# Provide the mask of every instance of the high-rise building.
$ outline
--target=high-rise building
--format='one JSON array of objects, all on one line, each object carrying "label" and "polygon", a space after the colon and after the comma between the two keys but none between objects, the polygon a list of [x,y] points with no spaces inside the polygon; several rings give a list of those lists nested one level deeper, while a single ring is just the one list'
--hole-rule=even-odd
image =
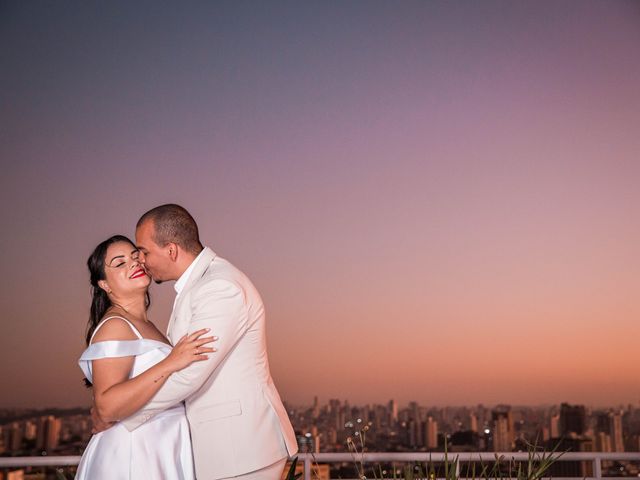
[{"label": "high-rise building", "polygon": [[512,448],[512,436],[509,428],[508,419],[503,416],[499,416],[494,420],[493,431],[493,450],[497,452],[509,452]]},{"label": "high-rise building", "polygon": [[332,415],[335,412],[339,411],[341,406],[341,403],[339,399],[330,399],[329,402],[329,411]]},{"label": "high-rise building", "polygon": [[341,432],[344,428],[344,422],[342,421],[341,410],[341,403],[339,399],[329,399],[329,413],[333,428],[338,432]]},{"label": "high-rise building", "polygon": [[407,424],[408,436],[408,442],[410,447],[414,448],[419,446],[420,442],[419,438],[420,436],[419,432],[420,428],[418,427],[421,425],[412,418],[411,418]]},{"label": "high-rise building", "polygon": [[62,423],[60,419],[53,416],[43,416],[38,419],[37,425],[36,448],[45,451],[50,451],[58,447]]},{"label": "high-rise building", "polygon": [[547,426],[542,426],[541,431],[543,441],[546,442],[550,439],[550,428]]},{"label": "high-rise building", "polygon": [[423,423],[424,427],[424,444],[427,449],[434,449],[438,447],[438,424],[436,420],[432,416],[428,416],[425,422]]},{"label": "high-rise building", "polygon": [[48,417],[42,416],[37,419],[37,425],[36,448],[39,450],[44,450],[46,439],[46,422]]},{"label": "high-rise building", "polygon": [[[566,460],[553,463],[548,471],[550,477],[589,477],[593,476],[593,466],[591,461],[575,460]],[[551,448],[555,448],[560,452],[566,451],[575,452],[594,452],[594,444],[591,438],[584,437],[578,437],[574,435],[570,437],[564,437],[560,440],[556,439],[552,440],[553,444],[546,447]]]},{"label": "high-rise building", "polygon": [[409,430],[410,445],[413,447],[424,446],[423,431],[421,417],[420,412],[420,408],[417,402],[410,402],[409,407],[410,412],[409,425]]},{"label": "high-rise building", "polygon": [[562,402],[560,412],[560,435],[567,436],[575,435],[580,436],[585,433],[586,417],[585,407],[582,405],[570,405]]},{"label": "high-rise building", "polygon": [[320,440],[321,434],[320,435],[317,425],[312,425],[310,431],[313,444],[313,452],[315,453],[319,453],[320,451],[321,444]]},{"label": "high-rise building", "polygon": [[373,412],[373,425],[374,431],[380,431],[383,425],[386,426],[388,421],[385,407],[381,405],[375,405]]},{"label": "high-rise building", "polygon": [[549,434],[550,438],[560,438],[561,434],[560,433],[560,415],[556,413],[551,416],[549,422]]},{"label": "high-rise building", "polygon": [[622,423],[622,415],[619,413],[614,413],[610,413],[611,429],[610,428],[611,434],[613,451],[618,452],[624,452],[623,430]]},{"label": "high-rise building", "polygon": [[475,413],[471,412],[469,416],[469,429],[474,432],[478,432],[478,419]]},{"label": "high-rise building", "polygon": [[515,437],[513,416],[511,407],[507,405],[498,405],[496,408],[492,410],[493,432],[493,451],[510,451],[512,450]]},{"label": "high-rise building", "polygon": [[338,438],[337,431],[333,428],[329,428],[327,432],[327,442],[329,445],[334,446],[338,443]]},{"label": "high-rise building", "polygon": [[605,453],[612,452],[611,438],[609,434],[601,431],[596,433],[595,440],[595,445],[597,451]]},{"label": "high-rise building", "polygon": [[364,424],[368,424],[370,422],[373,415],[373,411],[370,405],[368,404],[367,404],[363,407],[362,412],[362,417]]},{"label": "high-rise building", "polygon": [[607,434],[611,434],[611,425],[609,412],[599,411],[601,412],[595,412],[593,416],[595,421],[595,426],[596,432],[602,432]]},{"label": "high-rise building", "polygon": [[615,451],[613,441],[614,423],[613,419],[614,415],[612,412],[598,412],[594,414],[595,426],[595,432],[594,437],[596,450],[604,452],[610,452]]},{"label": "high-rise building", "polygon": [[393,400],[390,400],[388,408],[389,412],[389,425],[393,425],[397,423],[398,421],[398,406],[396,400],[392,399]]},{"label": "high-rise building", "polygon": [[4,453],[8,450],[9,442],[10,442],[9,437],[9,428],[6,426],[0,426],[0,453]]},{"label": "high-rise building", "polygon": [[13,422],[10,427],[9,432],[10,432],[9,441],[9,451],[14,453],[20,451],[22,448],[24,437],[24,430],[22,426],[19,422]]},{"label": "high-rise building", "polygon": [[24,433],[25,439],[29,440],[33,440],[36,439],[37,433],[37,426],[33,421],[27,420],[24,425]]},{"label": "high-rise building", "polygon": [[476,412],[475,412],[478,419],[480,425],[486,425],[487,419],[487,408],[482,404],[478,404],[476,408]]}]

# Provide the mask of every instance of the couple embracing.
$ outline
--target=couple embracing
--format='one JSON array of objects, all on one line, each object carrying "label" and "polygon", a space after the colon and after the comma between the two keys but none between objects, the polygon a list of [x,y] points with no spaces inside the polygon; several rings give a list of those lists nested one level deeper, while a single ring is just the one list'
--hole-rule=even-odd
[{"label": "couple embracing", "polygon": [[[228,478],[275,480],[280,478],[287,458],[297,452],[295,434],[270,374],[266,348],[264,306],[256,289],[242,272],[200,243],[196,221],[183,207],[171,204],[157,207],[144,214],[137,223],[135,243],[123,236],[114,236],[98,245],[88,260],[93,295],[87,339],[88,346],[79,361],[88,382],[92,383],[94,399],[92,415],[97,433],[91,439],[81,459],[76,478],[83,480],[136,480],[141,479],[210,480]],[[175,281],[176,298],[165,337],[146,316],[149,303],[148,288],[152,278],[156,282]]]}]

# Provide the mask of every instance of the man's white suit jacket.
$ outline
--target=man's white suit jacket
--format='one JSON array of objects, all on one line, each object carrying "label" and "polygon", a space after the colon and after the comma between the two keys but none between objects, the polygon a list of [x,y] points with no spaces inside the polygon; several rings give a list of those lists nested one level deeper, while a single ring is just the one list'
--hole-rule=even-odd
[{"label": "man's white suit jacket", "polygon": [[170,340],[174,344],[184,335],[203,328],[211,328],[210,334],[220,337],[215,344],[217,351],[209,354],[209,360],[192,363],[189,367],[171,375],[161,389],[143,409],[123,421],[126,429],[133,430],[158,413],[184,400],[191,433],[196,475],[199,480],[211,480],[239,475],[260,469],[297,452],[297,443],[293,429],[270,374],[266,346],[264,305],[256,289],[244,274],[227,261],[219,257],[208,247],[197,259],[183,289],[177,297],[167,331]]}]

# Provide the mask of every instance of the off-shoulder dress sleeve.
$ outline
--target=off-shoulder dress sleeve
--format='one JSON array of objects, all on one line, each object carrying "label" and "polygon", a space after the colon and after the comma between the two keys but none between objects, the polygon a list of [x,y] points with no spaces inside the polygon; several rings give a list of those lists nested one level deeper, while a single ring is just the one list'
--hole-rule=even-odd
[{"label": "off-shoulder dress sleeve", "polygon": [[78,361],[80,367],[87,379],[93,383],[92,372],[92,361],[107,358],[114,358],[141,355],[155,349],[166,349],[168,354],[172,347],[159,341],[148,339],[140,339],[136,340],[114,340],[99,342],[90,345],[83,353]]}]

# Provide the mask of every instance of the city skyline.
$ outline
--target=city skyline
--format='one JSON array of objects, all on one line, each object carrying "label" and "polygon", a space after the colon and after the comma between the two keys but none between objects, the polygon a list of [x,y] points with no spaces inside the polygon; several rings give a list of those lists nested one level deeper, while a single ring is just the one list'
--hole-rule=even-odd
[{"label": "city skyline", "polygon": [[[640,408],[634,404],[618,408],[591,409],[582,405],[563,404],[546,407],[501,405],[489,406],[440,407],[426,406],[414,401],[402,407],[394,398],[382,405],[357,405],[335,399],[323,403],[316,397],[310,406],[288,406],[288,413],[294,425],[301,451],[343,451],[356,432],[367,432],[369,448],[380,451],[390,450],[443,449],[447,438],[452,451],[511,451],[539,441],[549,449],[560,441],[575,442],[564,447],[586,451],[613,452],[636,451],[640,448]],[[16,454],[25,448],[35,449],[31,453],[40,454],[39,449],[51,452],[60,446],[66,454],[79,454],[90,434],[91,426],[88,409],[54,410],[12,410],[0,409],[0,453]],[[77,433],[64,435],[71,443],[65,446],[59,444],[61,420],[71,418],[63,423]],[[47,430],[53,435],[50,448],[43,448]],[[20,439],[33,440],[38,436],[39,442],[26,447]],[[53,431],[45,425],[57,426]]]},{"label": "city skyline", "polygon": [[[0,154],[3,166],[0,187],[2,235],[0,351],[0,406],[69,407],[90,403],[78,365],[89,307],[89,287],[85,261],[96,244],[114,233],[132,236],[138,216],[159,203],[181,203],[196,217],[204,244],[248,274],[266,303],[270,368],[281,396],[292,404],[339,397],[355,402],[416,401],[431,404],[636,404],[640,397],[639,300],[640,246],[640,88],[640,8],[629,1],[496,2],[397,2],[301,3],[196,2],[180,6],[140,2],[71,2],[64,7],[48,2],[4,2],[0,8]],[[152,285],[150,318],[164,331],[174,298],[172,284]]]},{"label": "city skyline", "polygon": [[[637,461],[640,448],[640,407],[635,405],[618,408],[592,410],[582,405],[563,404],[547,408],[505,405],[433,408],[414,402],[402,407],[393,399],[383,405],[355,405],[335,399],[322,403],[316,398],[311,405],[300,407],[288,406],[288,413],[294,427],[300,454],[311,453],[318,461],[314,473],[321,467],[325,473],[318,478],[353,478],[353,465],[321,458],[319,454],[388,452],[392,455],[412,455],[416,461],[432,460],[432,454],[447,452],[456,456],[471,453],[479,455],[466,460],[490,463],[503,453],[506,457],[525,454],[535,448],[536,452],[591,455],[621,455],[617,461],[601,459],[597,467],[585,456],[579,461],[568,460],[555,465],[547,472],[554,477],[592,477],[597,470],[605,477],[616,476],[636,477],[640,472]],[[88,409],[26,411],[7,411],[0,408],[0,457],[30,456],[56,458],[81,454],[91,436],[91,423]],[[76,467],[71,464],[65,472],[73,476]],[[482,453],[494,452],[494,457],[478,458]],[[375,464],[385,469],[384,462]]]}]

